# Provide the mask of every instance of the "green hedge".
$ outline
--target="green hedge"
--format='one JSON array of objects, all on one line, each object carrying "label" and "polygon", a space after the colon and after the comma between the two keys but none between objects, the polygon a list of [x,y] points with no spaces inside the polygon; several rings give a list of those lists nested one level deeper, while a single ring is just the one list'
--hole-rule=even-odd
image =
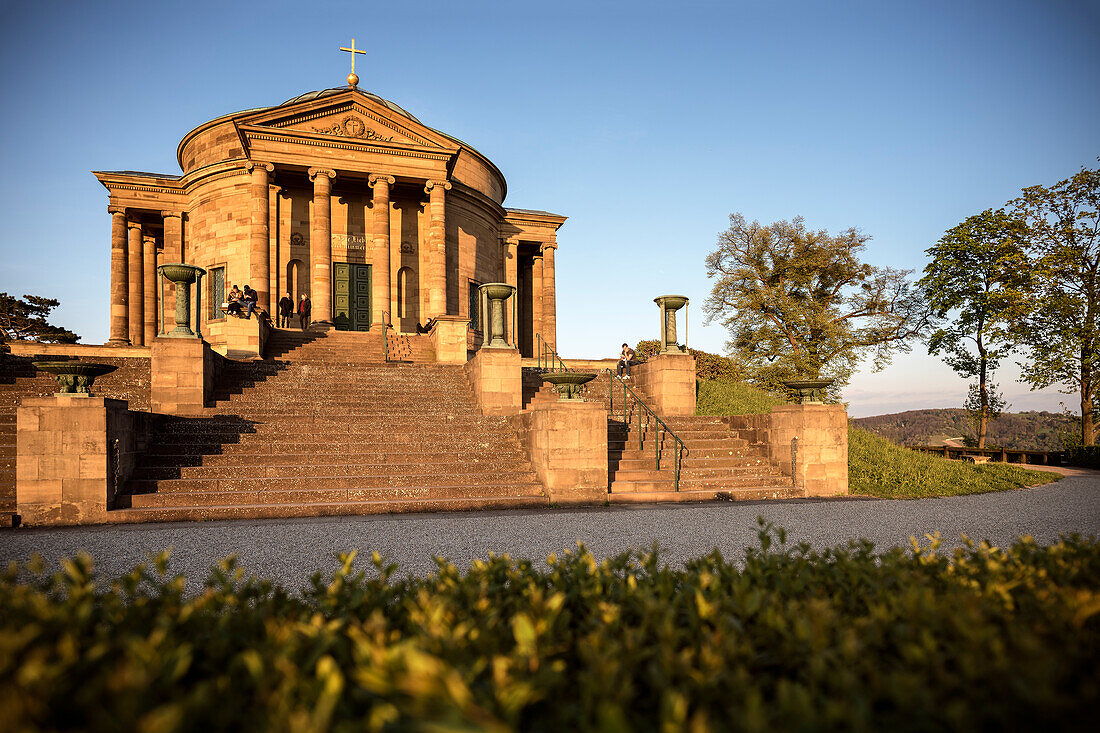
[{"label": "green hedge", "polygon": [[10,568],[0,583],[0,713],[12,730],[80,729],[110,731],[598,730],[602,731],[1050,729],[1067,727],[1093,716],[1100,699],[1100,545],[1073,536],[1047,548],[1025,539],[1004,550],[975,543],[948,555],[928,544],[879,554],[866,542],[818,552],[804,545],[776,547],[784,533],[763,526],[760,547],[748,550],[743,562],[728,562],[716,551],[676,569],[665,566],[655,553],[632,553],[599,563],[583,548],[542,563],[491,556],[464,572],[445,562],[427,579],[398,579],[376,554],[370,573],[355,572],[350,554],[329,583],[317,576],[299,597],[264,581],[246,579],[231,560],[216,568],[200,593],[187,595],[182,578],[165,575],[166,556],[112,584],[94,577],[88,557],[71,560],[53,577]]},{"label": "green hedge", "polygon": [[1100,446],[1089,446],[1072,448],[1066,451],[1066,463],[1072,466],[1082,467],[1094,469],[1100,469]]}]

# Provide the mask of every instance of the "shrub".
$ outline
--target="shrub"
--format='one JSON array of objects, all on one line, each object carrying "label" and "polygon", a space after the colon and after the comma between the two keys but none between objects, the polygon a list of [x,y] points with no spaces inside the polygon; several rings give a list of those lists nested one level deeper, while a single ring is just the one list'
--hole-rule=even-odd
[{"label": "shrub", "polygon": [[785,403],[782,398],[756,388],[743,382],[726,379],[697,380],[697,400],[696,415],[740,415],[768,413],[772,407]]},{"label": "shrub", "polygon": [[748,549],[743,562],[728,562],[716,551],[672,569],[654,553],[631,552],[599,563],[585,548],[539,563],[490,555],[462,573],[444,560],[430,578],[395,580],[395,568],[374,555],[371,576],[355,571],[349,554],[327,584],[317,575],[299,598],[263,580],[246,579],[230,559],[214,569],[202,593],[188,598],[182,578],[166,576],[166,555],[109,585],[97,580],[86,555],[65,562],[63,572],[22,582],[13,568],[0,581],[0,711],[25,731],[75,727],[91,730],[598,730],[859,729],[906,730],[1065,727],[1096,710],[1100,678],[1095,662],[1100,646],[1100,545],[1074,536],[1046,548],[1024,538],[1006,550],[969,542],[951,555],[937,551],[938,542],[879,553],[866,541],[818,552],[803,544],[787,548],[784,533],[761,522],[760,547]]},{"label": "shrub", "polygon": [[[718,355],[703,351],[689,348],[688,352],[696,358],[697,379],[722,379],[739,380],[744,377],[744,371],[737,361],[729,357]],[[635,348],[635,359],[640,362],[644,362],[658,351],[661,343],[657,340],[640,340]]]}]

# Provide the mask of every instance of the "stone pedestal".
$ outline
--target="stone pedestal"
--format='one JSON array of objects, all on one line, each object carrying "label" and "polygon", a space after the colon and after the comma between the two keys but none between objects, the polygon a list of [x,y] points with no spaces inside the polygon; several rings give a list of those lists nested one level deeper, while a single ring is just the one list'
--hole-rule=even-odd
[{"label": "stone pedestal", "polygon": [[772,408],[768,429],[769,458],[793,477],[795,488],[804,491],[806,496],[835,496],[848,494],[848,418],[843,405],[786,405]]},{"label": "stone pedestal", "polygon": [[207,397],[213,389],[217,356],[210,348],[208,343],[200,339],[157,338],[152,345],[150,407],[153,412],[180,415],[198,415],[202,413]]},{"label": "stone pedestal", "polygon": [[551,501],[563,504],[590,504],[607,502],[608,492],[607,410],[601,403],[572,401],[536,403],[522,413],[511,418],[536,472],[547,492]]},{"label": "stone pedestal", "polygon": [[217,352],[224,356],[236,359],[253,359],[262,358],[267,339],[272,329],[271,322],[266,318],[260,318],[256,313],[250,318],[243,318],[228,316],[222,320],[208,324],[207,330],[212,341],[225,345],[214,347]]},{"label": "stone pedestal", "polygon": [[641,389],[654,411],[660,416],[694,415],[696,407],[696,368],[695,359],[691,354],[670,353],[653,355],[644,363],[632,368],[632,387]]},{"label": "stone pedestal", "polygon": [[104,523],[115,492],[132,471],[139,433],[148,428],[142,417],[128,411],[125,401],[83,394],[59,394],[46,397],[25,398],[17,410],[16,504],[22,523],[29,526],[53,526]]},{"label": "stone pedestal", "polygon": [[494,349],[482,348],[466,365],[467,376],[472,386],[481,412],[486,415],[514,415],[522,410],[522,373],[520,352],[516,349]]},{"label": "stone pedestal", "polygon": [[467,363],[467,335],[469,319],[461,316],[438,316],[433,324],[430,337],[438,363],[463,364]]}]

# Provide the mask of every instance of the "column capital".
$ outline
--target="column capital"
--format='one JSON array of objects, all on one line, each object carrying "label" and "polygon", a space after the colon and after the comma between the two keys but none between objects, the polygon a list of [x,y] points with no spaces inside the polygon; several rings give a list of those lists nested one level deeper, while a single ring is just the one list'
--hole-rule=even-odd
[{"label": "column capital", "polygon": [[262,169],[270,173],[274,171],[274,165],[268,162],[254,161],[249,160],[245,165],[246,169],[251,173],[255,169]]},{"label": "column capital", "polygon": [[182,212],[180,211],[162,210],[160,213],[161,217],[166,219],[171,217],[178,218],[182,218]]},{"label": "column capital", "polygon": [[131,219],[127,221],[127,227],[130,229],[136,229],[140,230],[143,226],[142,222],[135,220]]},{"label": "column capital", "polygon": [[321,168],[309,168],[307,172],[308,176],[311,181],[315,180],[319,176],[326,176],[331,179],[336,178],[336,173],[334,170]]},{"label": "column capital", "polygon": [[555,243],[542,243],[539,249],[540,253],[544,253],[548,250],[556,250],[559,246]]},{"label": "column capital", "polygon": [[445,190],[449,190],[452,188],[452,184],[448,181],[439,181],[427,180],[424,189],[426,193],[430,193],[433,188],[439,187]]},{"label": "column capital", "polygon": [[107,206],[107,212],[112,215],[119,214],[126,215],[126,207],[112,205]]},{"label": "column capital", "polygon": [[368,176],[368,181],[369,185],[374,186],[377,182],[384,181],[392,186],[396,183],[395,176],[378,173],[373,173]]}]

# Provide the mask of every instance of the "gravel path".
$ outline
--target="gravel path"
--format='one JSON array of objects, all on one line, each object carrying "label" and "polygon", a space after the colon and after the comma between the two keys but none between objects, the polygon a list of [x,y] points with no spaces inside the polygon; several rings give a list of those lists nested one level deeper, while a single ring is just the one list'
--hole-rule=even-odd
[{"label": "gravel path", "polygon": [[1100,537],[1100,472],[1075,472],[1058,482],[1031,489],[958,497],[903,501],[849,499],[596,508],[503,512],[429,514],[184,523],[0,531],[0,562],[24,561],[36,552],[52,563],[83,549],[92,554],[101,573],[114,577],[144,560],[149,552],[173,548],[171,570],[187,574],[189,588],[196,589],[215,560],[235,552],[248,572],[275,580],[290,588],[301,588],[312,571],[336,569],[335,553],[359,548],[361,556],[375,549],[401,566],[402,573],[425,574],[434,569],[433,556],[442,555],[464,567],[491,552],[538,558],[585,543],[598,558],[658,542],[667,561],[679,563],[718,547],[728,558],[740,557],[746,547],[756,544],[756,519],[759,514],[787,530],[790,543],[805,540],[820,548],[866,537],[882,548],[908,545],[909,537],[939,531],[947,547],[959,544],[960,533],[1005,546],[1020,534],[1030,534],[1043,544],[1056,541],[1060,533],[1073,532]]}]

